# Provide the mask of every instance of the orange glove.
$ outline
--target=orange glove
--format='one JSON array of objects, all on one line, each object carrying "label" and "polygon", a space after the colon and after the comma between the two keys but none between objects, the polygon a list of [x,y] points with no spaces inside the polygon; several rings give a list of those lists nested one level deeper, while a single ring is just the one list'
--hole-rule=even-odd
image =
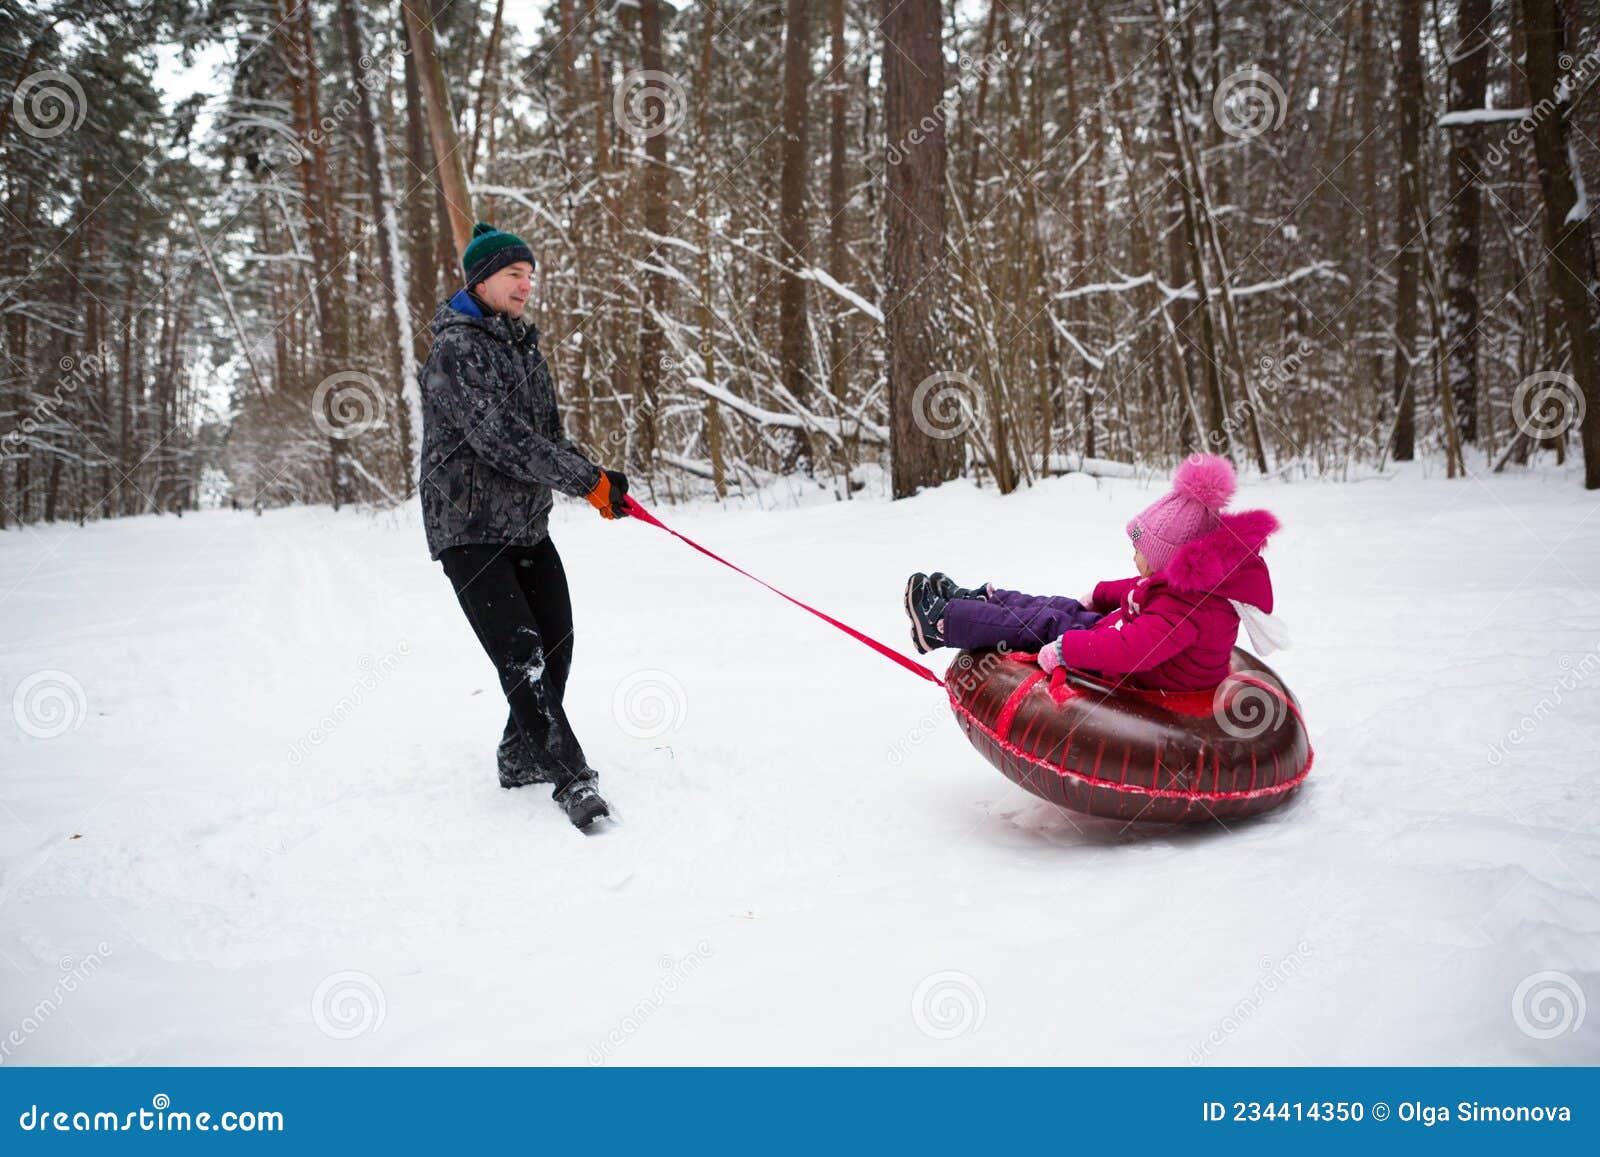
[{"label": "orange glove", "polygon": [[586,497],[587,501],[598,510],[603,518],[610,520],[627,516],[624,500],[626,495],[628,486],[626,476],[619,472],[602,470],[599,480]]}]

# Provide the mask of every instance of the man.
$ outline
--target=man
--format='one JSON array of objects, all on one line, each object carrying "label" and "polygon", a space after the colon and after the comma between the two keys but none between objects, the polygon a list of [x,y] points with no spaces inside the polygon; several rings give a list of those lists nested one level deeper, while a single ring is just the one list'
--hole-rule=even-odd
[{"label": "man", "polygon": [[563,433],[550,371],[538,347],[538,330],[521,316],[531,291],[534,256],[522,239],[479,222],[462,259],[466,286],[438,309],[432,325],[434,341],[421,375],[424,427],[421,491],[424,522],[431,556],[441,564],[478,639],[496,667],[510,710],[498,750],[499,782],[507,788],[550,782],[556,801],[580,830],[610,813],[562,705],[572,658],[572,609],[562,562],[547,532],[553,490],[588,500],[605,519],[625,517],[626,476],[597,466]]}]

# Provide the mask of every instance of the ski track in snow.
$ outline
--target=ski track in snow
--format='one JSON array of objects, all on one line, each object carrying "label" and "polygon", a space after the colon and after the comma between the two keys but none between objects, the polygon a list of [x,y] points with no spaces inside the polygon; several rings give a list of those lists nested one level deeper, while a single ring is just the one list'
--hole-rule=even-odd
[{"label": "ski track in snow", "polygon": [[[505,702],[410,509],[378,514],[322,508],[135,519],[0,533],[0,691],[6,702],[38,671],[66,672],[84,691],[79,725],[54,739],[28,734],[20,706],[0,715],[0,1063],[1511,1063],[1600,1063],[1600,1016],[1542,1038],[1538,992],[1512,1002],[1536,973],[1600,1001],[1600,501],[1566,473],[1449,482],[1413,471],[1363,483],[1245,485],[1238,505],[1270,505],[1286,525],[1268,555],[1295,647],[1271,660],[1302,700],[1318,753],[1308,785],[1286,809],[1225,829],[1126,828],[1061,812],[1010,785],[966,744],[937,690],[656,530],[561,504],[552,525],[574,593],[578,637],[568,707],[620,821],[593,838],[572,831],[541,787],[502,791],[492,762]],[[1066,594],[1130,570],[1123,524],[1158,484],[1068,476],[1004,498],[961,482],[904,503],[814,497],[788,509],[661,507],[665,520],[779,586],[910,652],[899,589],[913,568]]]}]

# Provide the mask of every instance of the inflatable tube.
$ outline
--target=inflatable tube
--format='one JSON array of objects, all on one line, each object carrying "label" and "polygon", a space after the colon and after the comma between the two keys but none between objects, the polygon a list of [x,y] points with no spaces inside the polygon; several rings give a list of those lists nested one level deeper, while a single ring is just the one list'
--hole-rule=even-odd
[{"label": "inflatable tube", "polygon": [[951,705],[970,742],[1007,777],[1044,800],[1075,811],[1124,821],[1191,822],[1234,819],[1281,806],[1306,779],[1314,755],[1295,699],[1271,669],[1248,652],[1235,648],[1229,677],[1212,692],[1158,692],[1119,687],[1090,674],[1058,668],[1051,679],[1027,655],[982,651],[960,653],[945,676]]}]

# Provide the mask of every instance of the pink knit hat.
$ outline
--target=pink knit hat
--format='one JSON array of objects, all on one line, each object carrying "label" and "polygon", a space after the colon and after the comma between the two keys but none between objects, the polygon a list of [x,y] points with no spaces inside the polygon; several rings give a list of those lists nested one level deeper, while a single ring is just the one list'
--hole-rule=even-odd
[{"label": "pink knit hat", "polygon": [[1214,455],[1195,454],[1186,459],[1176,470],[1171,491],[1138,514],[1127,525],[1127,534],[1154,571],[1160,571],[1170,563],[1180,547],[1215,530],[1219,524],[1219,513],[1234,494],[1236,473],[1228,460]]}]

